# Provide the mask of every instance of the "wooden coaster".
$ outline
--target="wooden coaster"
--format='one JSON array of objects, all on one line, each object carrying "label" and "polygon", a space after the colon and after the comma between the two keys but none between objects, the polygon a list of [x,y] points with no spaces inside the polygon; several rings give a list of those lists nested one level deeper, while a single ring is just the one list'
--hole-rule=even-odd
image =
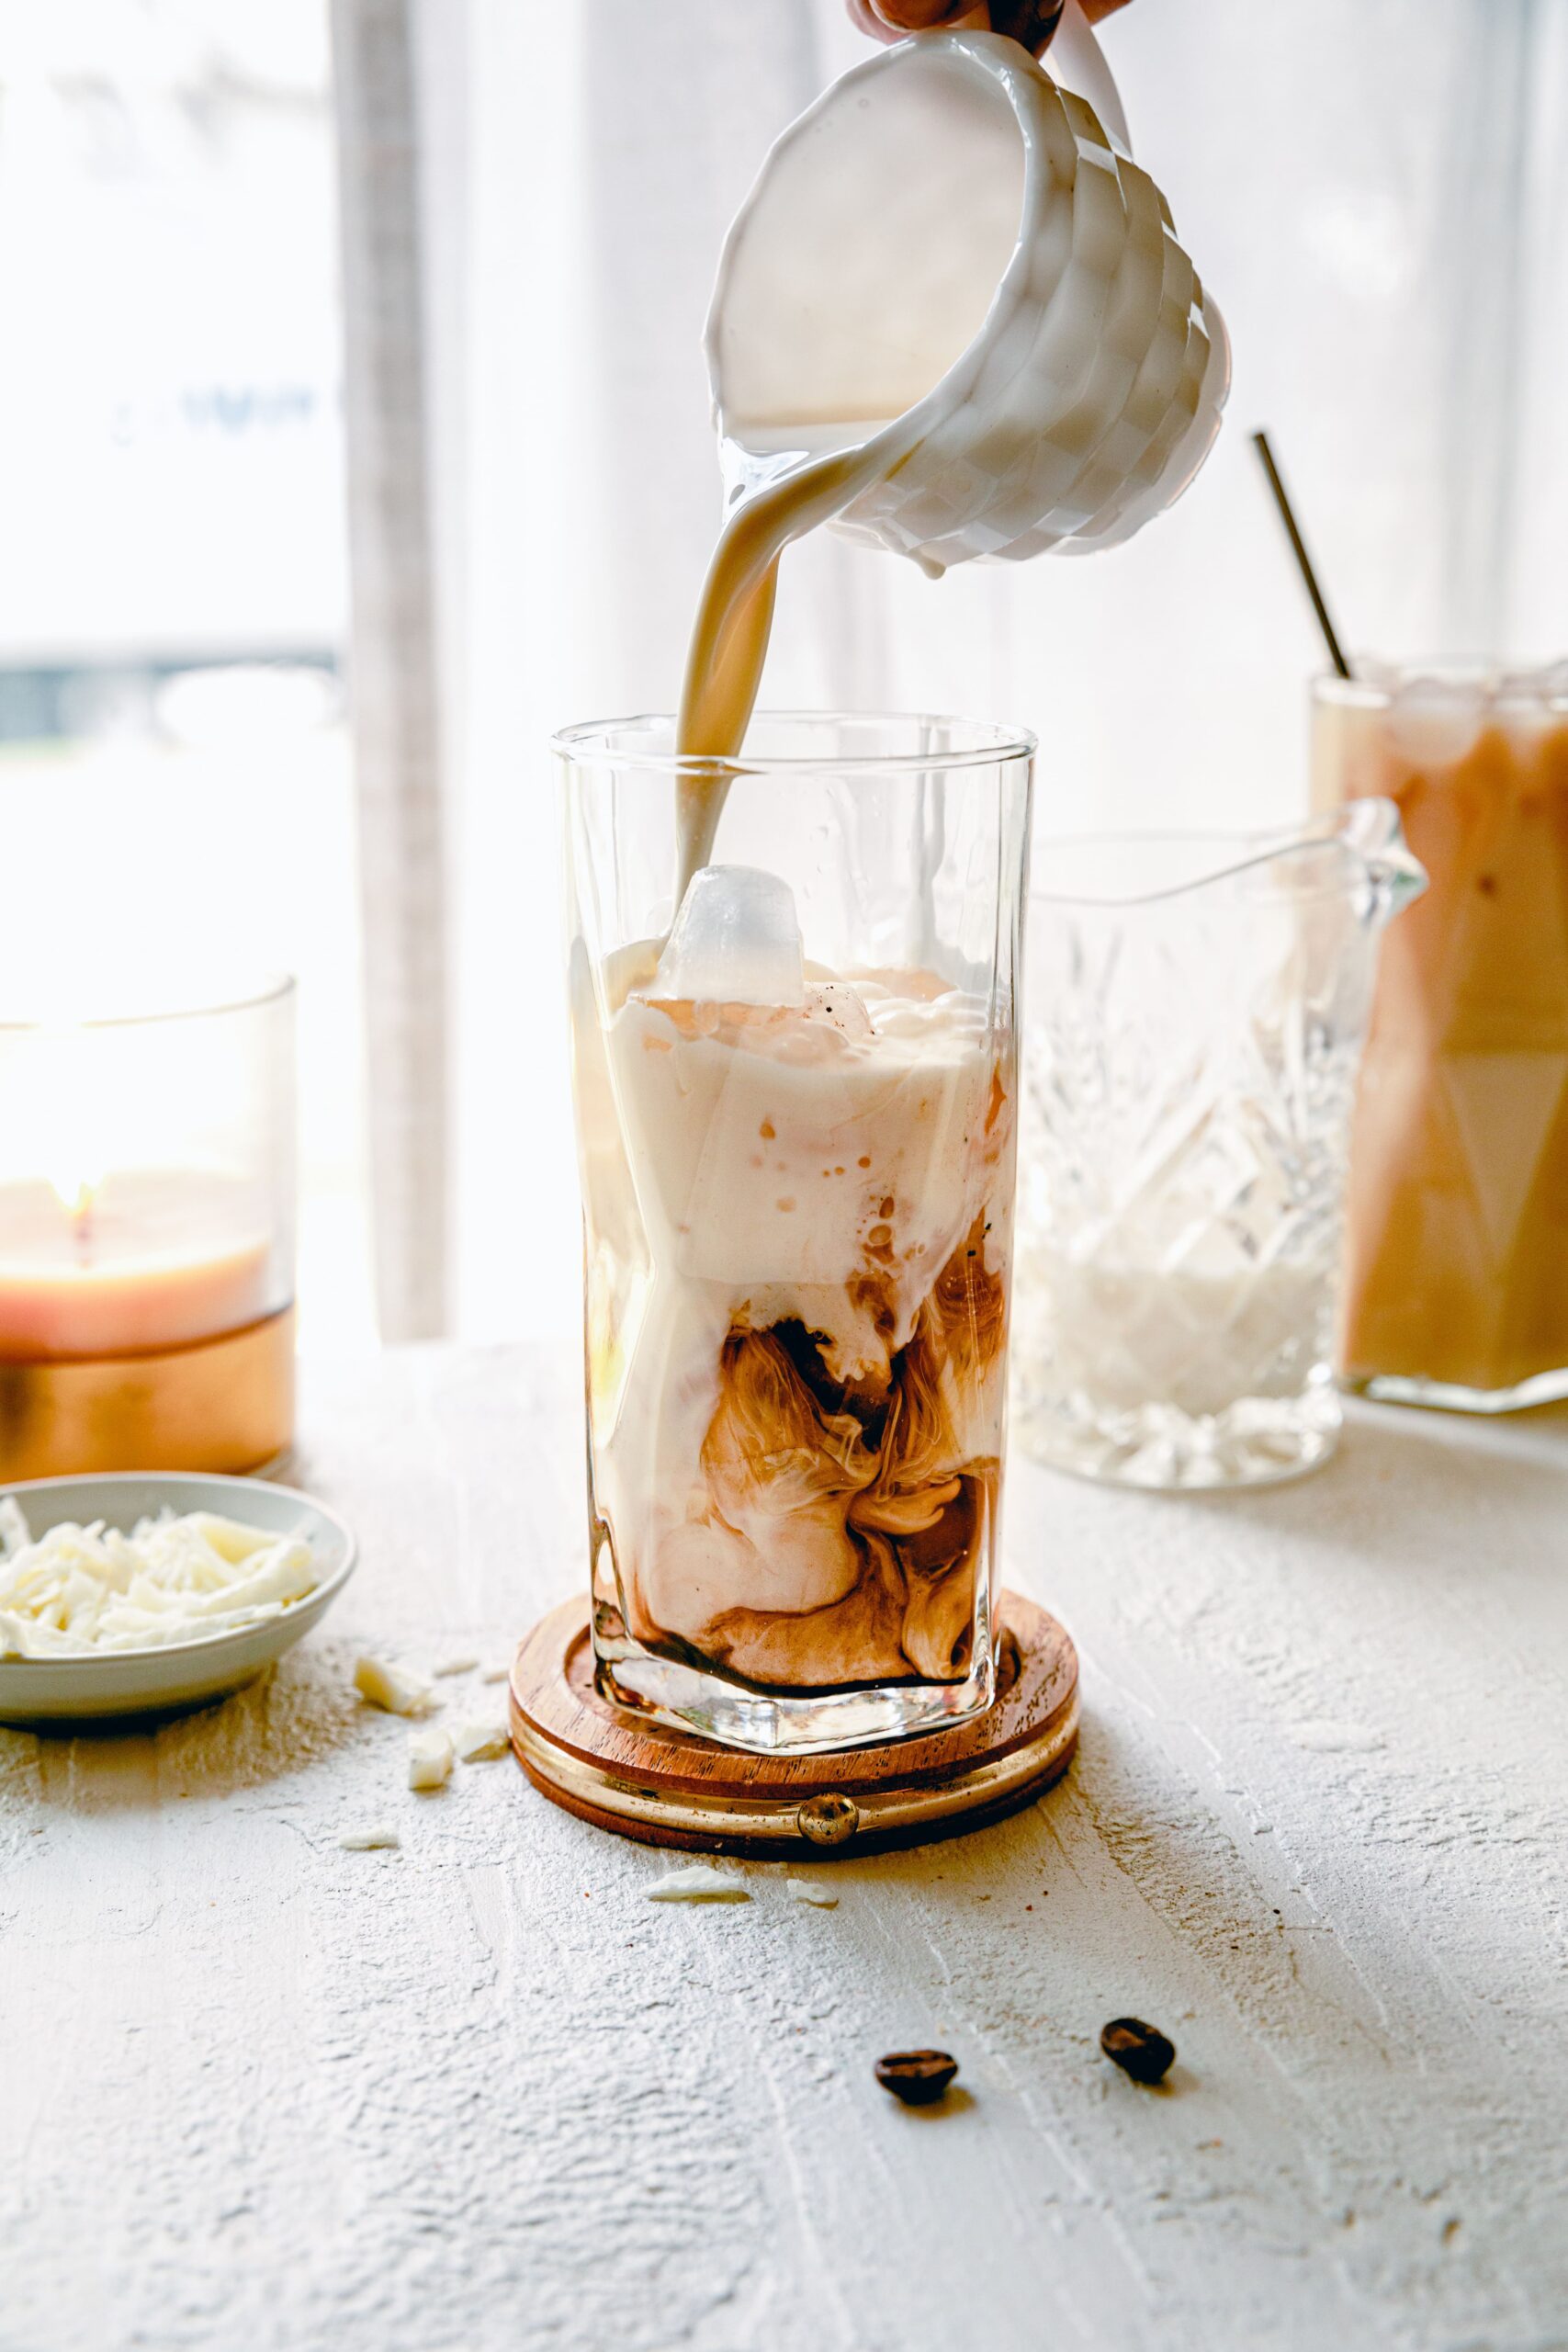
[{"label": "wooden coaster", "polygon": [[532,1630],[518,1649],[511,1678],[510,1723],[513,1748],[533,1784],[551,1801],[599,1826],[652,1844],[761,1858],[815,1858],[925,1843],[987,1824],[1030,1803],[1066,1770],[1077,1736],[1077,1662],[1071,1637],[1045,1611],[1018,1594],[1002,1594],[998,1698],[987,1714],[960,1728],[885,1744],[784,1759],[737,1751],[637,1716],[605,1700],[595,1683],[586,1596],[560,1605]]}]

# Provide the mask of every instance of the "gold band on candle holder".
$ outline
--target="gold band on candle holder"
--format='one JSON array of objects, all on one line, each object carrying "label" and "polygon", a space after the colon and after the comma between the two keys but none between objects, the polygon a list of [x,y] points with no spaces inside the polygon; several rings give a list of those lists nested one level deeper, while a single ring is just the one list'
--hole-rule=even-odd
[{"label": "gold band on candle holder", "polygon": [[182,1471],[240,1474],[260,1470],[288,1450],[294,1418],[295,1313],[292,1306],[241,1329],[180,1347],[120,1356],[47,1362],[0,1362],[0,1482],[127,1471]]}]

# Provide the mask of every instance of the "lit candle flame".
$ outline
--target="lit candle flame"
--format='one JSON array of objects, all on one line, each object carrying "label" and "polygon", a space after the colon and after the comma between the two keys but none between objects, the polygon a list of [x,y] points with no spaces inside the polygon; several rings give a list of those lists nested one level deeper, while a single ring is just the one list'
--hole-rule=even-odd
[{"label": "lit candle flame", "polygon": [[85,1259],[92,1254],[93,1217],[97,1193],[97,1179],[73,1172],[69,1174],[56,1170],[49,1180],[68,1217],[78,1258]]},{"label": "lit candle flame", "polygon": [[68,1215],[75,1221],[90,1215],[97,1189],[97,1179],[80,1174],[63,1175],[58,1171],[51,1174],[49,1181]]}]

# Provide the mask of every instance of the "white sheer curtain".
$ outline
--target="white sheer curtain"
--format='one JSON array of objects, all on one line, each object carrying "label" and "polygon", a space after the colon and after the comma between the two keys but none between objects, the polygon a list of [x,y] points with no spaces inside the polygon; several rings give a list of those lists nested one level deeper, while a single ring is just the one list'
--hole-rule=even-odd
[{"label": "white sheer curtain", "polygon": [[[1045,830],[1272,820],[1300,804],[1305,770],[1304,681],[1320,654],[1246,439],[1256,422],[1271,427],[1349,641],[1387,650],[1497,650],[1522,659],[1568,651],[1568,469],[1561,391],[1568,368],[1568,11],[1555,0],[1322,0],[1308,9],[1242,0],[1138,0],[1105,29],[1137,146],[1231,324],[1237,365],[1227,434],[1191,496],[1126,550],[1091,561],[972,570],[934,584],[891,560],[823,541],[788,560],[766,695],[773,701],[953,708],[1030,722],[1041,733],[1040,824]],[[450,1088],[425,1108],[449,1138],[456,1317],[469,1335],[568,1330],[577,1317],[576,1217],[559,976],[557,804],[544,740],[563,720],[670,704],[719,503],[698,337],[721,233],[770,137],[858,48],[835,0],[339,0],[347,12],[412,7],[445,747],[447,877],[428,877],[447,922]]]}]

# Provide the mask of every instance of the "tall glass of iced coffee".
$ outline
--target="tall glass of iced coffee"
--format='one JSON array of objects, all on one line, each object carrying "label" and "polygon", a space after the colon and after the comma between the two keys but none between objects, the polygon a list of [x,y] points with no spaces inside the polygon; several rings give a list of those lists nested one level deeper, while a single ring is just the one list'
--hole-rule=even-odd
[{"label": "tall glass of iced coffee", "polygon": [[[568,796],[574,1077],[584,1205],[589,1500],[593,1636],[602,1682],[617,1701],[736,1747],[781,1753],[852,1746],[964,1722],[991,1703],[1014,1179],[1019,948],[1033,739],[986,726],[931,718],[761,716],[734,761],[679,756],[673,720],[647,718],[570,729],[556,741]],[[694,830],[706,858],[691,872]]]},{"label": "tall glass of iced coffee", "polygon": [[1321,680],[1314,691],[1314,798],[1319,808],[1374,794],[1396,802],[1409,845],[1429,874],[1427,893],[1385,937],[1354,1127],[1341,1363],[1350,1382],[1395,1399],[1496,1411],[1568,1395],[1568,676],[1562,668],[1518,675],[1478,669],[1404,670],[1365,665],[1358,681]]}]

